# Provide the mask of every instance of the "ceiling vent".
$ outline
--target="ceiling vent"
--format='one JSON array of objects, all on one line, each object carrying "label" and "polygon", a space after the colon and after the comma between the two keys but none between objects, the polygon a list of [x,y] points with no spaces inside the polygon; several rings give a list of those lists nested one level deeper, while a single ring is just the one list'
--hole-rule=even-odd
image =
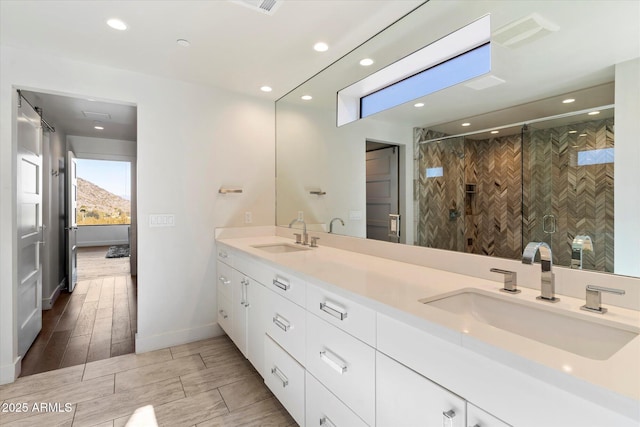
[{"label": "ceiling vent", "polygon": [[86,118],[96,120],[106,120],[111,119],[111,117],[109,113],[96,112],[88,111],[82,111],[83,114]]},{"label": "ceiling vent", "polygon": [[536,13],[530,15],[508,24],[496,30],[492,36],[492,41],[507,47],[515,48],[538,39],[559,30],[558,26],[552,23]]},{"label": "ceiling vent", "polygon": [[482,90],[499,85],[505,83],[505,80],[490,74],[490,75],[485,76],[472,80],[464,85],[468,87],[477,90]]},{"label": "ceiling vent", "polygon": [[239,4],[268,15],[273,15],[279,7],[284,0],[229,0],[233,3]]}]

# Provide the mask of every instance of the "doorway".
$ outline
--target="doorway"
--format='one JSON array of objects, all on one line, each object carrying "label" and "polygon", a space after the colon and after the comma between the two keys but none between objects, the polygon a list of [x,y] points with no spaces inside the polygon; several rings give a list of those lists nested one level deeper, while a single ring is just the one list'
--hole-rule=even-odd
[{"label": "doorway", "polygon": [[[134,339],[137,327],[137,299],[136,278],[137,240],[136,198],[137,107],[130,105],[30,91],[21,91],[28,101],[39,108],[43,119],[52,125],[50,132],[45,133],[43,167],[43,239],[45,243],[40,249],[40,257],[43,261],[42,282],[42,327],[21,361],[21,377],[134,352]],[[130,198],[129,224],[123,226],[127,231],[114,238],[113,229],[97,226],[93,238],[70,245],[69,235],[76,225],[79,205],[74,207],[69,200],[76,197],[78,189],[71,184],[71,162],[74,158],[108,160],[130,164],[129,180]],[[112,243],[130,244],[130,255],[117,258],[105,258]],[[71,246],[76,246],[77,258],[70,259]],[[77,266],[77,278],[73,278],[69,266]],[[113,221],[117,215],[109,213]]]},{"label": "doorway", "polygon": [[366,228],[367,238],[392,242],[399,242],[401,238],[400,197],[400,147],[396,145],[367,141],[366,146]]}]

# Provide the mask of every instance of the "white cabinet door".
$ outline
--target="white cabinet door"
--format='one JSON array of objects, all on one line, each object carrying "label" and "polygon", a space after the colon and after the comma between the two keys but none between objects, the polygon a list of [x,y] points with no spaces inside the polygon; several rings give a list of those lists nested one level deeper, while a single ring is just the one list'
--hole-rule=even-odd
[{"label": "white cabinet door", "polygon": [[264,286],[254,280],[245,277],[246,283],[245,304],[245,308],[247,312],[247,357],[263,378],[265,376],[264,369],[264,347],[265,331],[267,323],[267,317],[265,313],[265,301],[269,292]]},{"label": "white cabinet door", "polygon": [[465,427],[465,414],[466,404],[465,400],[423,377],[410,369],[377,351],[376,354],[376,419],[378,427],[417,426]]},{"label": "white cabinet door", "polygon": [[232,270],[232,320],[232,331],[231,338],[235,344],[245,357],[247,357],[247,320],[246,297],[248,286],[248,278],[236,270]]},{"label": "white cabinet door", "polygon": [[494,416],[471,404],[467,402],[467,427],[510,427],[510,425],[500,420]]}]

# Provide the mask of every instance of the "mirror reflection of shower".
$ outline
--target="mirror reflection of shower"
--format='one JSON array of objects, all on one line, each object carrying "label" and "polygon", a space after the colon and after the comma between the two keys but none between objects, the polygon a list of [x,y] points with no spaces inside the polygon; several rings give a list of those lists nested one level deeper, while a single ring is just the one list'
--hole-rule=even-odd
[{"label": "mirror reflection of shower", "polygon": [[[554,264],[572,266],[572,242],[577,236],[588,235],[592,237],[594,250],[582,252],[581,263],[584,268],[613,272],[613,174],[614,112],[612,107],[602,107],[597,115],[584,111],[460,135],[449,135],[430,129],[416,129],[417,176],[416,191],[419,214],[415,229],[416,243],[422,246],[517,259],[521,256],[523,245],[530,241],[544,241],[553,247]],[[555,227],[545,227],[544,218],[553,218]]]}]

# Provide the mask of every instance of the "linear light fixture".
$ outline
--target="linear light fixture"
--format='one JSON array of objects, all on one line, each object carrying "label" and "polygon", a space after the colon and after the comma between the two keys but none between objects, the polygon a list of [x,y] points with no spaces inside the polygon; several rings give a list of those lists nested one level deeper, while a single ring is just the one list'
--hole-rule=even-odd
[{"label": "linear light fixture", "polygon": [[[341,126],[380,111],[387,109],[490,72],[490,16],[486,15],[458,30],[395,62],[338,92],[337,97],[337,125]],[[412,80],[418,84],[414,87],[404,81]],[[378,107],[371,108],[366,104],[378,105]],[[451,74],[457,75],[452,79]],[[361,99],[365,100],[361,106]]]}]

